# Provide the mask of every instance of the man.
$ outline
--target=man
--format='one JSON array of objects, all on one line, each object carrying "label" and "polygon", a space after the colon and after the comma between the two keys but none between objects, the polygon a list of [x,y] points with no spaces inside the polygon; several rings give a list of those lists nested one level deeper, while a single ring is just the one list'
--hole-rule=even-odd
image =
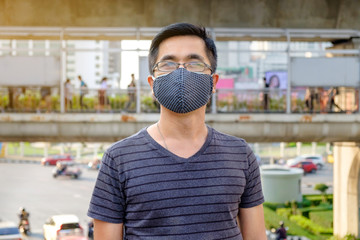
[{"label": "man", "polygon": [[148,76],[148,81],[161,107],[160,118],[158,122],[130,137],[113,144],[104,155],[88,213],[94,220],[94,235],[96,240],[114,240],[122,239],[124,233],[126,239],[161,239],[165,240],[180,239],[208,240],[227,239],[266,240],[262,205],[263,201],[259,170],[255,156],[244,140],[220,133],[205,124],[205,116],[206,104],[214,91],[219,77],[215,72],[217,58],[216,47],[203,28],[184,23],[178,23],[166,27],[153,39],[149,54],[149,65],[152,76]]},{"label": "man", "polygon": [[286,240],[287,236],[287,232],[285,227],[284,226],[284,222],[282,221],[281,220],[279,224],[280,226],[276,231],[276,240]]},{"label": "man", "polygon": [[22,221],[26,221],[29,222],[29,216],[30,214],[26,211],[24,207],[20,207],[18,217],[19,215],[19,228],[22,224]]},{"label": "man", "polygon": [[128,86],[128,96],[129,98],[125,108],[127,110],[129,110],[130,106],[131,108],[133,104],[136,104],[136,92],[135,75],[133,74],[131,74],[131,81],[129,85]]},{"label": "man", "polygon": [[269,85],[266,81],[266,77],[264,77],[263,80],[264,85],[263,96],[263,106],[264,112],[267,112],[268,111],[269,101]]},{"label": "man", "polygon": [[84,107],[87,108],[87,106],[83,103],[83,99],[85,95],[86,94],[88,93],[88,89],[87,85],[82,78],[81,75],[78,75],[78,79],[80,82],[80,105],[81,111]]}]

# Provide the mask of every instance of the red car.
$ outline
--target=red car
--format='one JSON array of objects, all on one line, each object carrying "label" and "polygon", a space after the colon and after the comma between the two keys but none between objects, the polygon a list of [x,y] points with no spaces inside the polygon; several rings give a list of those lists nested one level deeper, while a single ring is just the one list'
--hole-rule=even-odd
[{"label": "red car", "polygon": [[291,166],[291,167],[298,168],[302,168],[304,170],[304,174],[309,173],[315,173],[317,170],[317,166],[311,161],[302,161],[296,164]]},{"label": "red car", "polygon": [[54,155],[44,158],[41,160],[41,164],[46,166],[51,165],[57,165],[55,164],[59,161],[72,161],[74,160],[72,156],[70,155]]}]

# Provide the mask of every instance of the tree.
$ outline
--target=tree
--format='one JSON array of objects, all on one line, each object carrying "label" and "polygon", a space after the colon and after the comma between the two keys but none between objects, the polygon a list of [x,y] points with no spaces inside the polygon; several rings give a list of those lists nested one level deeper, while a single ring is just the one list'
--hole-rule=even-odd
[{"label": "tree", "polygon": [[314,190],[317,190],[321,192],[322,196],[322,202],[325,203],[327,202],[327,197],[326,192],[329,187],[325,184],[321,183],[317,184],[316,184],[314,188]]}]

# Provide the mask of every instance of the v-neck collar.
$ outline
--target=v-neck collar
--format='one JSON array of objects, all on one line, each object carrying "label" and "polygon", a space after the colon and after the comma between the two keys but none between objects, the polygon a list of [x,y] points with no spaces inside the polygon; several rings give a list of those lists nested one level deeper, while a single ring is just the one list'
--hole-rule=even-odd
[{"label": "v-neck collar", "polygon": [[184,158],[177,155],[168,150],[161,145],[153,139],[150,135],[147,130],[147,128],[144,128],[142,131],[146,139],[159,150],[162,154],[170,157],[180,162],[189,162],[193,161],[203,154],[203,153],[206,149],[210,143],[212,138],[213,132],[213,128],[212,128],[207,125],[208,133],[205,141],[201,148],[193,155],[187,158]]}]

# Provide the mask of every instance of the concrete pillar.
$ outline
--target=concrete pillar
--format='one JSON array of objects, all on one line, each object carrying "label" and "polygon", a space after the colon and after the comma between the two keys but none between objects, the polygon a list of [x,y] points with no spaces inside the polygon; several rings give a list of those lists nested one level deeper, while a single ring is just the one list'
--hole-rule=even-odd
[{"label": "concrete pillar", "polygon": [[94,152],[93,159],[97,159],[98,151],[99,147],[97,146],[94,147]]},{"label": "concrete pillar", "polygon": [[301,155],[301,151],[302,143],[301,142],[297,142],[296,145],[296,154],[297,156]]},{"label": "concrete pillar", "polygon": [[280,144],[280,157],[283,158],[284,158],[285,154],[285,144],[286,143],[282,142]]},{"label": "concrete pillar", "polygon": [[4,156],[7,157],[8,155],[8,144],[6,143],[3,144],[5,145],[4,148],[5,146],[4,152]]},{"label": "concrete pillar", "polygon": [[81,148],[80,146],[76,148],[76,159],[81,159],[81,154],[82,146]]},{"label": "concrete pillar", "polygon": [[20,156],[23,157],[24,157],[24,142],[20,142]]},{"label": "concrete pillar", "polygon": [[334,146],[334,197],[333,205],[334,217],[334,236],[344,237],[347,233],[353,234],[358,237],[360,237],[360,224],[359,217],[360,219],[359,198],[360,193],[359,186],[360,156],[360,143],[347,142],[335,143]]},{"label": "concrete pillar", "polygon": [[45,158],[48,157],[48,153],[49,145],[50,144],[46,143],[44,145],[44,156]]},{"label": "concrete pillar", "polygon": [[60,146],[60,154],[63,155],[64,155],[65,152],[64,147],[64,143],[61,143]]},{"label": "concrete pillar", "polygon": [[253,150],[255,154],[259,155],[259,151],[260,153],[259,149],[260,149],[259,143],[254,143],[254,149]]},{"label": "concrete pillar", "polygon": [[312,155],[316,154],[316,150],[317,144],[316,142],[312,142],[312,149],[311,153]]},{"label": "concrete pillar", "polygon": [[328,143],[326,143],[326,153],[329,154],[331,153],[331,145],[328,141]]}]

